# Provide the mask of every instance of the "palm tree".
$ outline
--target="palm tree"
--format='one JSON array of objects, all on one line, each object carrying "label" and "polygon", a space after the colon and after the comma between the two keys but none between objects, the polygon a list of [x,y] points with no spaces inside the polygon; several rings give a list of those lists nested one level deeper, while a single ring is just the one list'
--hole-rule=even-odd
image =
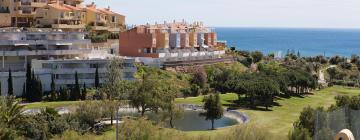
[{"label": "palm tree", "polygon": [[1,97],[0,100],[0,122],[2,123],[8,128],[12,126],[21,120],[22,120],[23,116],[22,114],[24,106],[20,105],[19,104],[15,99],[14,97]]}]

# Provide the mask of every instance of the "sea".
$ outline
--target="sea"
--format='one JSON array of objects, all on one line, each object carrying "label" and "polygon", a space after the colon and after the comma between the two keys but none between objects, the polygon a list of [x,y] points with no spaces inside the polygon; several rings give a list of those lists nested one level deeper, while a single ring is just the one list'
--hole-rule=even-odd
[{"label": "sea", "polygon": [[328,57],[337,55],[342,56],[349,57],[353,54],[360,55],[360,29],[329,29],[297,28],[233,28],[218,27],[214,28],[218,35],[218,40],[222,41],[226,41],[229,47],[235,47],[239,50],[254,51],[260,51],[266,54],[273,53],[277,56],[284,56],[286,53],[291,52],[299,53],[303,56],[313,56],[322,55]]}]

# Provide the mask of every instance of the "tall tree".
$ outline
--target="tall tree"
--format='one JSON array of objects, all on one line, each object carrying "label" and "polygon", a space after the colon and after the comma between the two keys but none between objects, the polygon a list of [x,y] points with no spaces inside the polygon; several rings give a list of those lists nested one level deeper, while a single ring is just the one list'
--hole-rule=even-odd
[{"label": "tall tree", "polygon": [[56,86],[54,78],[54,75],[51,75],[51,86],[50,84],[51,88],[51,92],[55,92],[56,91],[56,87],[54,86]]},{"label": "tall tree", "polygon": [[94,84],[95,82],[95,88],[98,89],[100,85],[99,80],[98,66],[97,64],[95,74],[95,79]]},{"label": "tall tree", "polygon": [[81,91],[79,83],[78,74],[76,70],[75,75],[75,84],[73,89],[71,90],[74,92],[71,93],[72,95],[71,94],[72,100],[79,100],[81,96]]},{"label": "tall tree", "polygon": [[26,72],[26,83],[25,96],[26,100],[30,101],[31,100],[31,96],[30,92],[31,88],[32,75],[31,68],[31,64],[29,63],[27,63]]},{"label": "tall tree", "polygon": [[86,100],[87,92],[86,85],[84,81],[81,97],[81,100]]},{"label": "tall tree", "polygon": [[42,101],[43,93],[42,89],[42,85],[41,81],[39,77],[35,77],[35,75],[33,72],[31,84],[31,88],[30,92],[32,97],[31,96],[31,101],[36,102]]},{"label": "tall tree", "polygon": [[[107,68],[105,76],[105,81],[100,90],[101,92],[106,94],[106,99],[110,100],[110,102],[114,102],[115,99],[117,99],[121,100],[126,99],[127,96],[124,91],[124,81],[122,78],[122,60],[117,58],[113,58],[109,63],[107,66]],[[117,107],[111,106],[109,106],[108,110],[110,111],[111,123],[112,125],[113,123],[113,118]],[[116,106],[117,103],[112,103]]]},{"label": "tall tree", "polygon": [[24,83],[23,86],[22,94],[22,98],[26,99],[26,83]]},{"label": "tall tree", "polygon": [[13,83],[12,78],[11,69],[9,69],[8,84],[8,95],[10,95],[10,96],[14,95],[13,87]]},{"label": "tall tree", "polygon": [[211,120],[212,128],[210,129],[214,130],[214,121],[221,118],[223,115],[224,110],[223,109],[221,105],[220,98],[219,94],[211,94],[209,95],[204,97],[204,101],[203,99],[204,104],[204,108],[205,112],[200,114],[202,116],[204,116],[206,120]]},{"label": "tall tree", "polygon": [[56,100],[57,96],[56,98],[56,86],[54,78],[54,75],[51,75],[51,85],[50,83],[51,89],[50,94],[50,98],[52,101]]}]

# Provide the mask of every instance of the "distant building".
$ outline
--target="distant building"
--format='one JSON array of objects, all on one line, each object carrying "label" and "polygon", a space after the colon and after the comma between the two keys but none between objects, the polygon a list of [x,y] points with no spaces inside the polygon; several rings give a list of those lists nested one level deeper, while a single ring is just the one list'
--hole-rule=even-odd
[{"label": "distant building", "polygon": [[91,25],[93,30],[96,31],[100,32],[102,31],[117,32],[124,31],[125,29],[125,16],[122,15],[111,11],[109,7],[107,8],[103,8],[97,9],[95,3],[90,3],[92,4],[86,5],[85,11],[86,15],[84,19],[83,20],[84,23],[88,25]]},{"label": "distant building", "polygon": [[51,27],[51,28],[68,30],[75,29],[84,29],[85,25],[82,21],[85,14],[82,9],[78,7],[74,7],[74,6],[61,3],[51,3],[39,9],[36,14],[37,22],[38,25],[44,27]]},{"label": "distant building", "polygon": [[217,45],[217,36],[215,32],[210,28],[204,27],[202,23],[198,22],[192,23],[194,24],[189,24],[184,21],[182,22],[177,22],[160,24],[150,25],[149,24],[137,26],[125,32],[120,33],[119,46],[119,53],[121,56],[140,57],[160,58],[166,61],[173,61],[202,59],[215,58],[221,57],[225,52],[223,45]]},{"label": "distant building", "polygon": [[49,27],[66,30],[73,29],[84,29],[86,25],[92,26],[92,30],[97,32],[100,31],[105,31],[115,33],[125,30],[125,16],[114,12],[109,8],[97,8],[94,2],[90,4],[85,6],[83,4],[83,0],[35,0],[37,1],[29,0],[0,0],[0,16],[3,18],[0,22],[0,27],[45,27],[49,28]]}]

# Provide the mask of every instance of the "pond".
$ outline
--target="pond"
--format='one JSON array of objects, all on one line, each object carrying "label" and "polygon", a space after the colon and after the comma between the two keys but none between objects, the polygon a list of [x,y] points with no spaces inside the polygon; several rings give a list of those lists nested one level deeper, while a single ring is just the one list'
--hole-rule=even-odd
[{"label": "pond", "polygon": [[[194,108],[191,109],[187,108],[189,109],[185,109],[182,117],[173,121],[174,127],[179,130],[186,131],[194,131],[207,130],[211,128],[211,122],[210,120],[206,121],[204,117],[198,115],[203,111],[197,110],[199,109],[194,110]],[[238,115],[239,112],[226,111],[225,110],[224,115],[221,119],[215,120],[214,125],[215,128],[225,127],[238,124],[240,122],[245,122],[242,120],[248,120],[240,118],[244,115]],[[120,110],[119,116],[122,117],[130,116],[135,117],[139,117],[140,115],[135,108],[129,108],[123,109],[125,108],[121,109]],[[151,112],[147,112],[146,115],[151,120],[159,122],[163,116],[160,112],[158,114]],[[23,113],[33,114],[40,113],[40,109],[28,109]],[[60,114],[68,113],[72,112],[67,108],[60,108],[56,109],[58,110]],[[165,125],[166,127],[170,127],[169,121],[165,121]]]},{"label": "pond", "polygon": [[[211,128],[211,121],[209,120],[205,120],[205,117],[199,116],[200,112],[201,111],[189,110],[185,110],[182,117],[178,119],[175,119],[173,122],[175,129],[181,130],[184,131],[194,131],[207,130]],[[215,119],[214,126],[216,128],[225,127],[238,124],[238,121],[234,119],[225,116],[220,119],[216,120]],[[161,119],[161,114],[157,114],[148,112],[146,115],[148,118],[154,121],[159,121],[160,117]],[[130,116],[137,117],[140,115],[137,113],[132,112],[134,113],[120,113],[119,115],[124,117],[125,116]],[[165,127],[170,127],[169,121],[166,121]]]},{"label": "pond", "polygon": [[[209,130],[211,127],[211,121],[209,120],[210,121],[205,120],[205,117],[203,117],[199,116],[200,111],[185,111],[184,114],[183,118],[175,120],[174,123],[174,127],[179,130],[186,131]],[[215,121],[214,123],[214,127],[217,128],[229,126],[234,125],[239,123],[234,119],[232,119],[227,117],[223,117],[220,119]]]}]

